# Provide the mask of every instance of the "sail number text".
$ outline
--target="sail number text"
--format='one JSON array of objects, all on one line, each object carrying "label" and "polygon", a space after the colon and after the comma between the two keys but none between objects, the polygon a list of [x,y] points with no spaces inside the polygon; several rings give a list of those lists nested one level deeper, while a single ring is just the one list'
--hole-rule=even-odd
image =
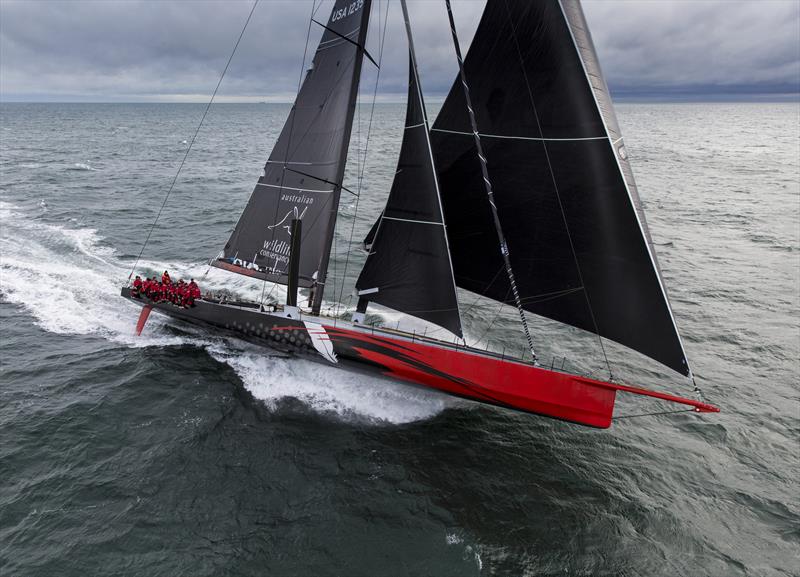
[{"label": "sail number text", "polygon": [[333,12],[331,18],[331,23],[335,22],[341,19],[353,14],[362,8],[364,4],[364,0],[356,0],[347,6],[343,8],[338,9]]}]

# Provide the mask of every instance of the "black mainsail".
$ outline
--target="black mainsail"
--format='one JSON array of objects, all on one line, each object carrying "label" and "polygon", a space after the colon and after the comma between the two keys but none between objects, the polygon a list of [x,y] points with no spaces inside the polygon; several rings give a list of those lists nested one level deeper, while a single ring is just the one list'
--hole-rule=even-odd
[{"label": "black mainsail", "polygon": [[[665,291],[611,101],[578,0],[489,0],[464,64],[499,213],[525,310],[596,333],[640,352],[687,376],[690,372]],[[504,266],[485,193],[462,88],[456,80],[432,129],[432,144],[438,171],[456,282],[461,287],[499,301],[508,301],[509,281],[501,272]]]},{"label": "black mainsail", "polygon": [[[337,0],[290,114],[256,185],[247,205],[222,253],[212,264],[221,268],[286,285],[289,261],[291,221],[295,218],[303,220],[303,234],[299,264],[299,287],[324,287],[351,131],[370,12],[371,0]],[[318,311],[323,290],[316,290],[313,306]]]},{"label": "black mainsail", "polygon": [[397,169],[385,208],[376,226],[366,262],[356,283],[361,302],[371,301],[422,319],[443,327],[461,337],[462,329],[445,224],[431,147],[429,129],[413,48],[406,7],[403,1],[403,7],[409,38],[409,83],[406,119]]}]

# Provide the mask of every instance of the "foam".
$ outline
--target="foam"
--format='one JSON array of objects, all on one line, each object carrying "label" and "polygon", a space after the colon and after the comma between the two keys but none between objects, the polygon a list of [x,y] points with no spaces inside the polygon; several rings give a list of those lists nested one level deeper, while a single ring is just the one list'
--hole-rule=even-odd
[{"label": "foam", "polygon": [[455,401],[443,394],[352,373],[345,373],[340,369],[305,360],[271,358],[258,351],[242,351],[231,356],[229,346],[221,350],[212,345],[208,350],[216,359],[226,363],[234,369],[253,396],[263,401],[272,408],[276,408],[279,401],[288,397],[296,398],[317,412],[334,415],[348,420],[398,424],[430,418]]},{"label": "foam", "polygon": [[95,171],[98,169],[93,168],[90,164],[86,163],[75,163],[70,167],[69,166],[68,170],[91,171]]},{"label": "foam", "polygon": [[[442,394],[347,372],[308,361],[270,357],[263,349],[238,341],[190,331],[179,336],[168,329],[170,321],[164,316],[152,314],[142,337],[135,337],[132,332],[140,308],[119,298],[119,287],[123,285],[130,271],[130,264],[121,260],[95,229],[47,224],[31,220],[15,206],[0,200],[0,218],[4,219],[0,235],[0,298],[20,306],[31,314],[37,326],[50,333],[97,336],[115,344],[132,347],[192,345],[203,347],[216,359],[231,366],[254,397],[274,409],[280,400],[289,397],[298,399],[314,411],[339,418],[377,423],[401,423],[430,418],[455,401]],[[212,269],[202,286],[214,290],[227,288],[253,300],[261,296],[261,287],[252,280]],[[202,278],[207,265],[176,262],[140,261],[140,268],[175,271],[174,277]],[[273,296],[279,298],[286,292],[277,288]]]},{"label": "foam", "polygon": [[[113,250],[107,247],[98,247],[99,237],[93,229],[61,229],[55,226],[30,223],[21,231],[33,233],[29,236],[21,234],[15,223],[4,227],[0,243],[0,293],[6,301],[20,305],[33,315],[36,324],[46,331],[58,334],[98,335],[115,342],[138,346],[181,344],[183,340],[164,336],[162,332],[156,330],[156,337],[139,340],[134,338],[130,321],[125,314],[121,314],[121,301],[116,297],[126,274],[110,260]],[[41,243],[68,250],[57,255]],[[135,317],[135,306],[129,305],[131,316]]]}]

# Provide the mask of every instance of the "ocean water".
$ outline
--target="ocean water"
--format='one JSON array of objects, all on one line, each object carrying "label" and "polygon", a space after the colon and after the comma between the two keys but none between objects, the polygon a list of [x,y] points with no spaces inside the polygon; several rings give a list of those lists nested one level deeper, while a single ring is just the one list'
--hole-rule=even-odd
[{"label": "ocean water", "polygon": [[[1,104],[0,114],[0,576],[207,575],[475,576],[480,575],[787,576],[800,574],[800,112],[798,104],[622,104],[618,111],[681,332],[704,395],[723,409],[719,415],[670,415],[621,419],[605,432],[457,400],[409,386],[348,374],[334,368],[271,356],[265,351],[153,315],[142,338],[132,336],[138,309],[118,296],[203,111],[203,105]],[[139,270],[202,278],[202,285],[258,299],[264,285],[205,266],[227,240],[288,110],[286,105],[214,105],[139,264]],[[364,256],[348,248],[359,242],[382,207],[395,167],[404,107],[380,103],[371,121],[368,105],[359,110],[346,181],[355,190],[363,169],[361,200],[343,195],[332,266],[337,288],[328,295],[330,311],[342,313],[353,304],[352,285]],[[596,338],[534,317],[530,320],[542,361],[603,375]],[[467,341],[491,348],[520,352],[524,342],[514,313],[464,293]],[[615,374],[636,382],[688,395],[690,386],[637,354],[608,345]],[[665,409],[658,402],[620,396],[616,413],[631,416]],[[384,322],[415,326],[395,313],[382,311]]]}]

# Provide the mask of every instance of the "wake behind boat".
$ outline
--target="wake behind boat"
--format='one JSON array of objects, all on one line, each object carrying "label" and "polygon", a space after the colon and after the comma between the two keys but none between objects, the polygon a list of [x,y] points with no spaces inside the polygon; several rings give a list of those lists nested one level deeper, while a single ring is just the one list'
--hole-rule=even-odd
[{"label": "wake behind boat", "polygon": [[[401,0],[409,47],[408,105],[397,171],[385,207],[365,241],[368,257],[355,286],[359,300],[348,321],[320,313],[344,173],[363,56],[379,67],[365,47],[371,0],[336,1],[320,42],[290,114],[239,221],[213,266],[288,288],[286,305],[194,298],[190,306],[155,300],[125,286],[121,295],[144,307],[136,331],[141,331],[151,310],[290,354],[345,368],[437,389],[461,397],[600,428],[611,425],[617,392],[626,392],[682,404],[697,412],[717,412],[718,408],[701,401],[539,367],[525,314],[537,314],[589,331],[640,352],[693,379],[671,309],[617,122],[578,0],[489,0],[466,60],[462,58],[449,0],[447,7],[460,72],[433,127],[429,127],[406,4]],[[468,347],[463,337],[457,286],[517,308],[531,358],[527,361]],[[453,342],[364,324],[369,303],[376,303],[440,326],[454,334]],[[299,289],[308,289],[308,308],[298,307]]]}]

